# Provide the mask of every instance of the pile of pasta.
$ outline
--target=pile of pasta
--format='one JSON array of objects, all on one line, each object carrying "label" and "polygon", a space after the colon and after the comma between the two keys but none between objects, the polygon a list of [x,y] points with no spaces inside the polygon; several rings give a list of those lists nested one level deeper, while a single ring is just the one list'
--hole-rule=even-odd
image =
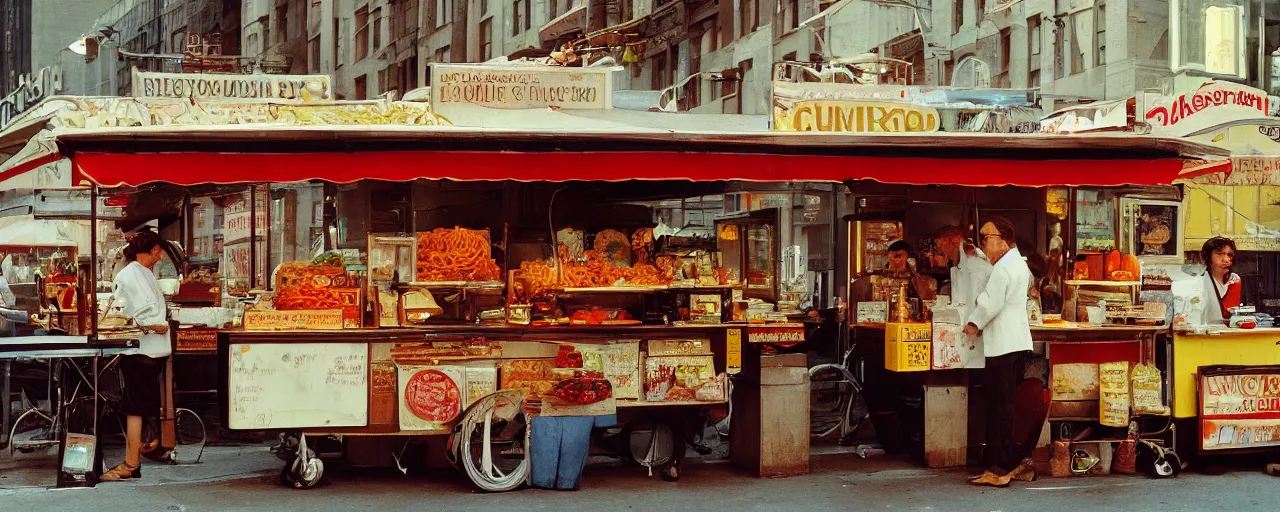
[{"label": "pile of pasta", "polygon": [[629,286],[661,286],[670,284],[672,280],[671,274],[664,273],[657,267],[651,264],[643,263],[630,266],[613,265],[611,258],[598,251],[586,250],[579,258],[561,261],[563,266],[562,283],[565,287],[576,288],[607,287],[620,285]]},{"label": "pile of pasta", "polygon": [[278,290],[273,301],[274,309],[282,311],[321,310],[342,309],[342,303],[341,296],[332,288],[325,286],[319,286],[308,280],[300,285],[283,287]]},{"label": "pile of pasta", "polygon": [[459,227],[452,229],[438,228],[429,232],[418,233],[417,264],[417,280],[427,282],[461,281],[474,282],[501,281],[501,271],[491,255],[489,234],[487,230],[472,230]]}]

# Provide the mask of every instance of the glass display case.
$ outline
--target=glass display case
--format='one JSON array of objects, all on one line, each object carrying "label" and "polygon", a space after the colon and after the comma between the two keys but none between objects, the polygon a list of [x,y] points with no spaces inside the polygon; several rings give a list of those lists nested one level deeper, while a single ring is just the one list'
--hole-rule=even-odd
[{"label": "glass display case", "polygon": [[779,284],[778,267],[780,260],[777,226],[778,209],[766,209],[716,220],[717,246],[723,256],[724,264],[731,283],[735,277],[745,286],[744,297],[757,298],[776,302],[779,298]]}]

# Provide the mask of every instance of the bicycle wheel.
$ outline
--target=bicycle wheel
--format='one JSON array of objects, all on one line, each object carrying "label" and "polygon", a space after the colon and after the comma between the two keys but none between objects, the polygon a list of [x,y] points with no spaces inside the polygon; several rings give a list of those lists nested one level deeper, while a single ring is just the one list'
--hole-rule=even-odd
[{"label": "bicycle wheel", "polygon": [[179,407],[175,412],[175,439],[176,445],[171,454],[170,460],[177,464],[197,464],[202,456],[207,439],[205,426],[201,418],[191,410]]},{"label": "bicycle wheel", "polygon": [[24,453],[31,453],[39,449],[56,445],[58,441],[53,434],[53,417],[38,409],[28,409],[16,418],[9,433],[9,454],[13,455],[15,450]]},{"label": "bicycle wheel", "polygon": [[623,430],[622,441],[628,449],[630,459],[651,471],[656,470],[661,472],[678,463],[684,457],[686,449],[685,437],[680,429],[668,422],[648,420],[626,424]]},{"label": "bicycle wheel", "polygon": [[840,432],[843,436],[848,416],[848,406],[855,391],[852,383],[848,380],[842,367],[834,364],[825,364],[812,367],[809,371],[811,385],[810,408],[810,433],[812,437],[824,437]]}]

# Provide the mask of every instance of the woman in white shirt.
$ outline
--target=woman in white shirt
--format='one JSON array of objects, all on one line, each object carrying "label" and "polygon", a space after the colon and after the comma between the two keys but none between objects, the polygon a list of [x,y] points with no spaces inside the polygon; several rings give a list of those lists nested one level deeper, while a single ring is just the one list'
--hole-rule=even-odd
[{"label": "woman in white shirt", "polygon": [[127,416],[125,461],[102,475],[102,481],[117,481],[141,477],[140,464],[143,451],[142,438],[143,418],[157,416],[160,411],[160,375],[171,350],[169,338],[166,301],[154,273],[155,266],[163,257],[163,239],[155,232],[148,229],[131,235],[123,253],[129,264],[116,275],[114,295],[117,303],[123,303],[124,312],[143,332],[140,341],[138,354],[122,357],[120,365],[124,382],[121,412]]}]

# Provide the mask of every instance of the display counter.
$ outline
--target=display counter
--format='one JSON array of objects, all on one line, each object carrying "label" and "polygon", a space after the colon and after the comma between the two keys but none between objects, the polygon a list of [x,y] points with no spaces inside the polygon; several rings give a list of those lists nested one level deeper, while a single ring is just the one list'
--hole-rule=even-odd
[{"label": "display counter", "polygon": [[1259,329],[1224,329],[1206,333],[1175,332],[1173,339],[1173,360],[1172,392],[1173,411],[1176,419],[1198,418],[1197,375],[1201,367],[1224,365],[1236,365],[1259,366],[1280,364],[1280,327]]}]

